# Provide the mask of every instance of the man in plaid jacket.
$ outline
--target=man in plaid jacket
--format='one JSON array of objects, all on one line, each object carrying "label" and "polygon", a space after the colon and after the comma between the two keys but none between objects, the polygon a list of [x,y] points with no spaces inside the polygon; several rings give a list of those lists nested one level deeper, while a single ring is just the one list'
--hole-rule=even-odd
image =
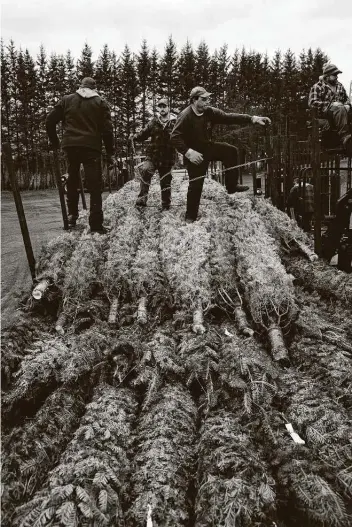
[{"label": "man in plaid jacket", "polygon": [[148,122],[147,126],[139,134],[131,134],[129,138],[138,141],[143,141],[151,137],[151,140],[146,151],[147,156],[145,160],[139,168],[141,176],[140,191],[136,203],[137,208],[146,206],[151,179],[155,171],[158,170],[160,179],[162,207],[162,211],[170,209],[171,195],[171,182],[172,178],[171,169],[175,162],[176,151],[170,140],[170,134],[176,121],[176,116],[170,113],[168,100],[165,98],[160,98],[157,103],[158,115]]},{"label": "man in plaid jacket", "polygon": [[337,79],[338,74],[342,73],[334,64],[326,63],[323,67],[323,75],[319,77],[319,81],[310,89],[308,104],[310,108],[316,108],[320,117],[328,120],[334,129],[335,128],[340,136],[344,147],[348,155],[352,156],[352,145],[351,130],[352,114],[351,103],[343,86]]}]

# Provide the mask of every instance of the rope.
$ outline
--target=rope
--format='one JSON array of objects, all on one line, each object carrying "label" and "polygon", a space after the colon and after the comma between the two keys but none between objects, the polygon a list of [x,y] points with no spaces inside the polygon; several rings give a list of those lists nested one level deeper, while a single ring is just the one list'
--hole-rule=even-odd
[{"label": "rope", "polygon": [[[228,171],[243,167],[252,165],[259,162],[266,161],[272,159],[271,157],[263,158],[230,167],[221,170],[219,175],[221,175]],[[160,207],[160,205],[148,205],[144,204],[146,205],[141,205],[141,207],[146,208],[151,208]],[[195,178],[189,181],[195,181],[199,179],[206,179],[206,174]],[[166,173],[160,178],[160,182],[168,175],[172,174],[171,170]],[[174,204],[171,206],[176,207],[185,206],[185,202],[181,204]],[[141,181],[146,184],[150,186],[150,180],[146,181],[141,177]],[[139,196],[140,199],[147,198],[149,193]],[[171,186],[160,190],[162,192],[166,190],[171,190]],[[216,202],[220,204],[225,204],[229,202],[224,201],[222,202]],[[154,173],[153,175],[150,177],[153,177]],[[133,147],[134,149],[134,144]]]}]

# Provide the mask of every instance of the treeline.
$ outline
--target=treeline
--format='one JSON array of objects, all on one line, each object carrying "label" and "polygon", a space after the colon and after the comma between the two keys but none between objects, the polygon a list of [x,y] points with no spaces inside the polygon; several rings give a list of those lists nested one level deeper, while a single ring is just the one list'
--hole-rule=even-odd
[{"label": "treeline", "polygon": [[[323,63],[329,59],[321,49],[302,51],[298,57],[289,49],[285,52],[277,51],[272,58],[255,50],[237,49],[231,54],[226,44],[211,54],[204,40],[195,50],[188,41],[179,50],[170,36],[162,54],[149,47],[147,41],[143,40],[139,52],[133,54],[127,45],[120,55],[104,46],[95,62],[91,59],[94,52],[86,42],[77,61],[69,50],[66,55],[52,54],[48,56],[43,45],[35,58],[27,50],[17,49],[13,40],[6,44],[1,41],[1,89],[2,141],[10,141],[13,150],[15,166],[22,187],[38,186],[45,187],[53,183],[52,165],[45,128],[45,120],[47,113],[62,96],[77,89],[81,79],[86,76],[92,76],[96,79],[99,91],[107,100],[111,107],[117,155],[122,158],[129,155],[127,138],[130,132],[140,129],[152,115],[158,95],[168,95],[173,112],[177,112],[187,105],[191,88],[197,85],[204,85],[212,94],[212,104],[226,110],[271,116],[274,124],[274,131],[282,131],[289,121],[291,133],[302,134],[305,126],[308,90],[321,73]],[[225,138],[229,141],[239,141],[234,132],[219,128],[215,132],[215,138]],[[2,179],[4,187],[8,184],[6,171],[2,165]]]}]

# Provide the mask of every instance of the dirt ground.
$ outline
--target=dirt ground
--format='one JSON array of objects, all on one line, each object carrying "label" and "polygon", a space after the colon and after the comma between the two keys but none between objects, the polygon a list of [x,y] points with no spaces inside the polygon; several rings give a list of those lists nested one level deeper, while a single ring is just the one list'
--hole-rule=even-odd
[{"label": "dirt ground", "polygon": [[[1,195],[1,297],[2,327],[6,326],[13,316],[20,292],[29,287],[31,283],[31,277],[13,196],[11,192],[5,191]],[[43,244],[64,231],[58,194],[56,190],[46,190],[44,191],[23,191],[21,195],[34,254],[36,259]]]},{"label": "dirt ground", "polygon": [[[1,319],[2,327],[6,327],[14,317],[18,299],[22,292],[31,286],[31,276],[12,192],[4,191],[1,194]],[[63,232],[63,224],[59,199],[57,190],[47,190],[37,191],[22,191],[21,195],[35,259],[39,255],[42,245],[46,243]],[[89,206],[89,194],[86,198]],[[105,198],[109,193],[104,193]]]}]

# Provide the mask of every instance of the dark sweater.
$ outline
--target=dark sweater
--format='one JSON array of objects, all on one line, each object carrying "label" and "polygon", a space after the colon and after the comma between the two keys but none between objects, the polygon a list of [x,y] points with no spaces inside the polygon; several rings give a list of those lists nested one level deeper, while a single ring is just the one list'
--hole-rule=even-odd
[{"label": "dark sweater", "polygon": [[174,128],[171,134],[171,141],[180,154],[185,154],[189,148],[193,149],[201,153],[205,152],[206,147],[210,140],[209,135],[209,128],[215,124],[247,124],[251,122],[252,117],[246,114],[228,113],[216,108],[211,107],[207,107],[202,115],[198,116],[194,111],[190,104],[186,109],[182,111],[178,117]]},{"label": "dark sweater", "polygon": [[46,121],[46,127],[50,143],[55,148],[59,148],[59,139],[57,135],[56,128],[57,123],[62,121],[64,130],[62,144],[62,148],[80,146],[90,148],[101,152],[103,140],[108,155],[113,155],[114,151],[113,136],[113,130],[110,111],[108,104],[93,90],[85,89],[80,89],[76,92],[66,96],[58,103],[48,115]]}]

